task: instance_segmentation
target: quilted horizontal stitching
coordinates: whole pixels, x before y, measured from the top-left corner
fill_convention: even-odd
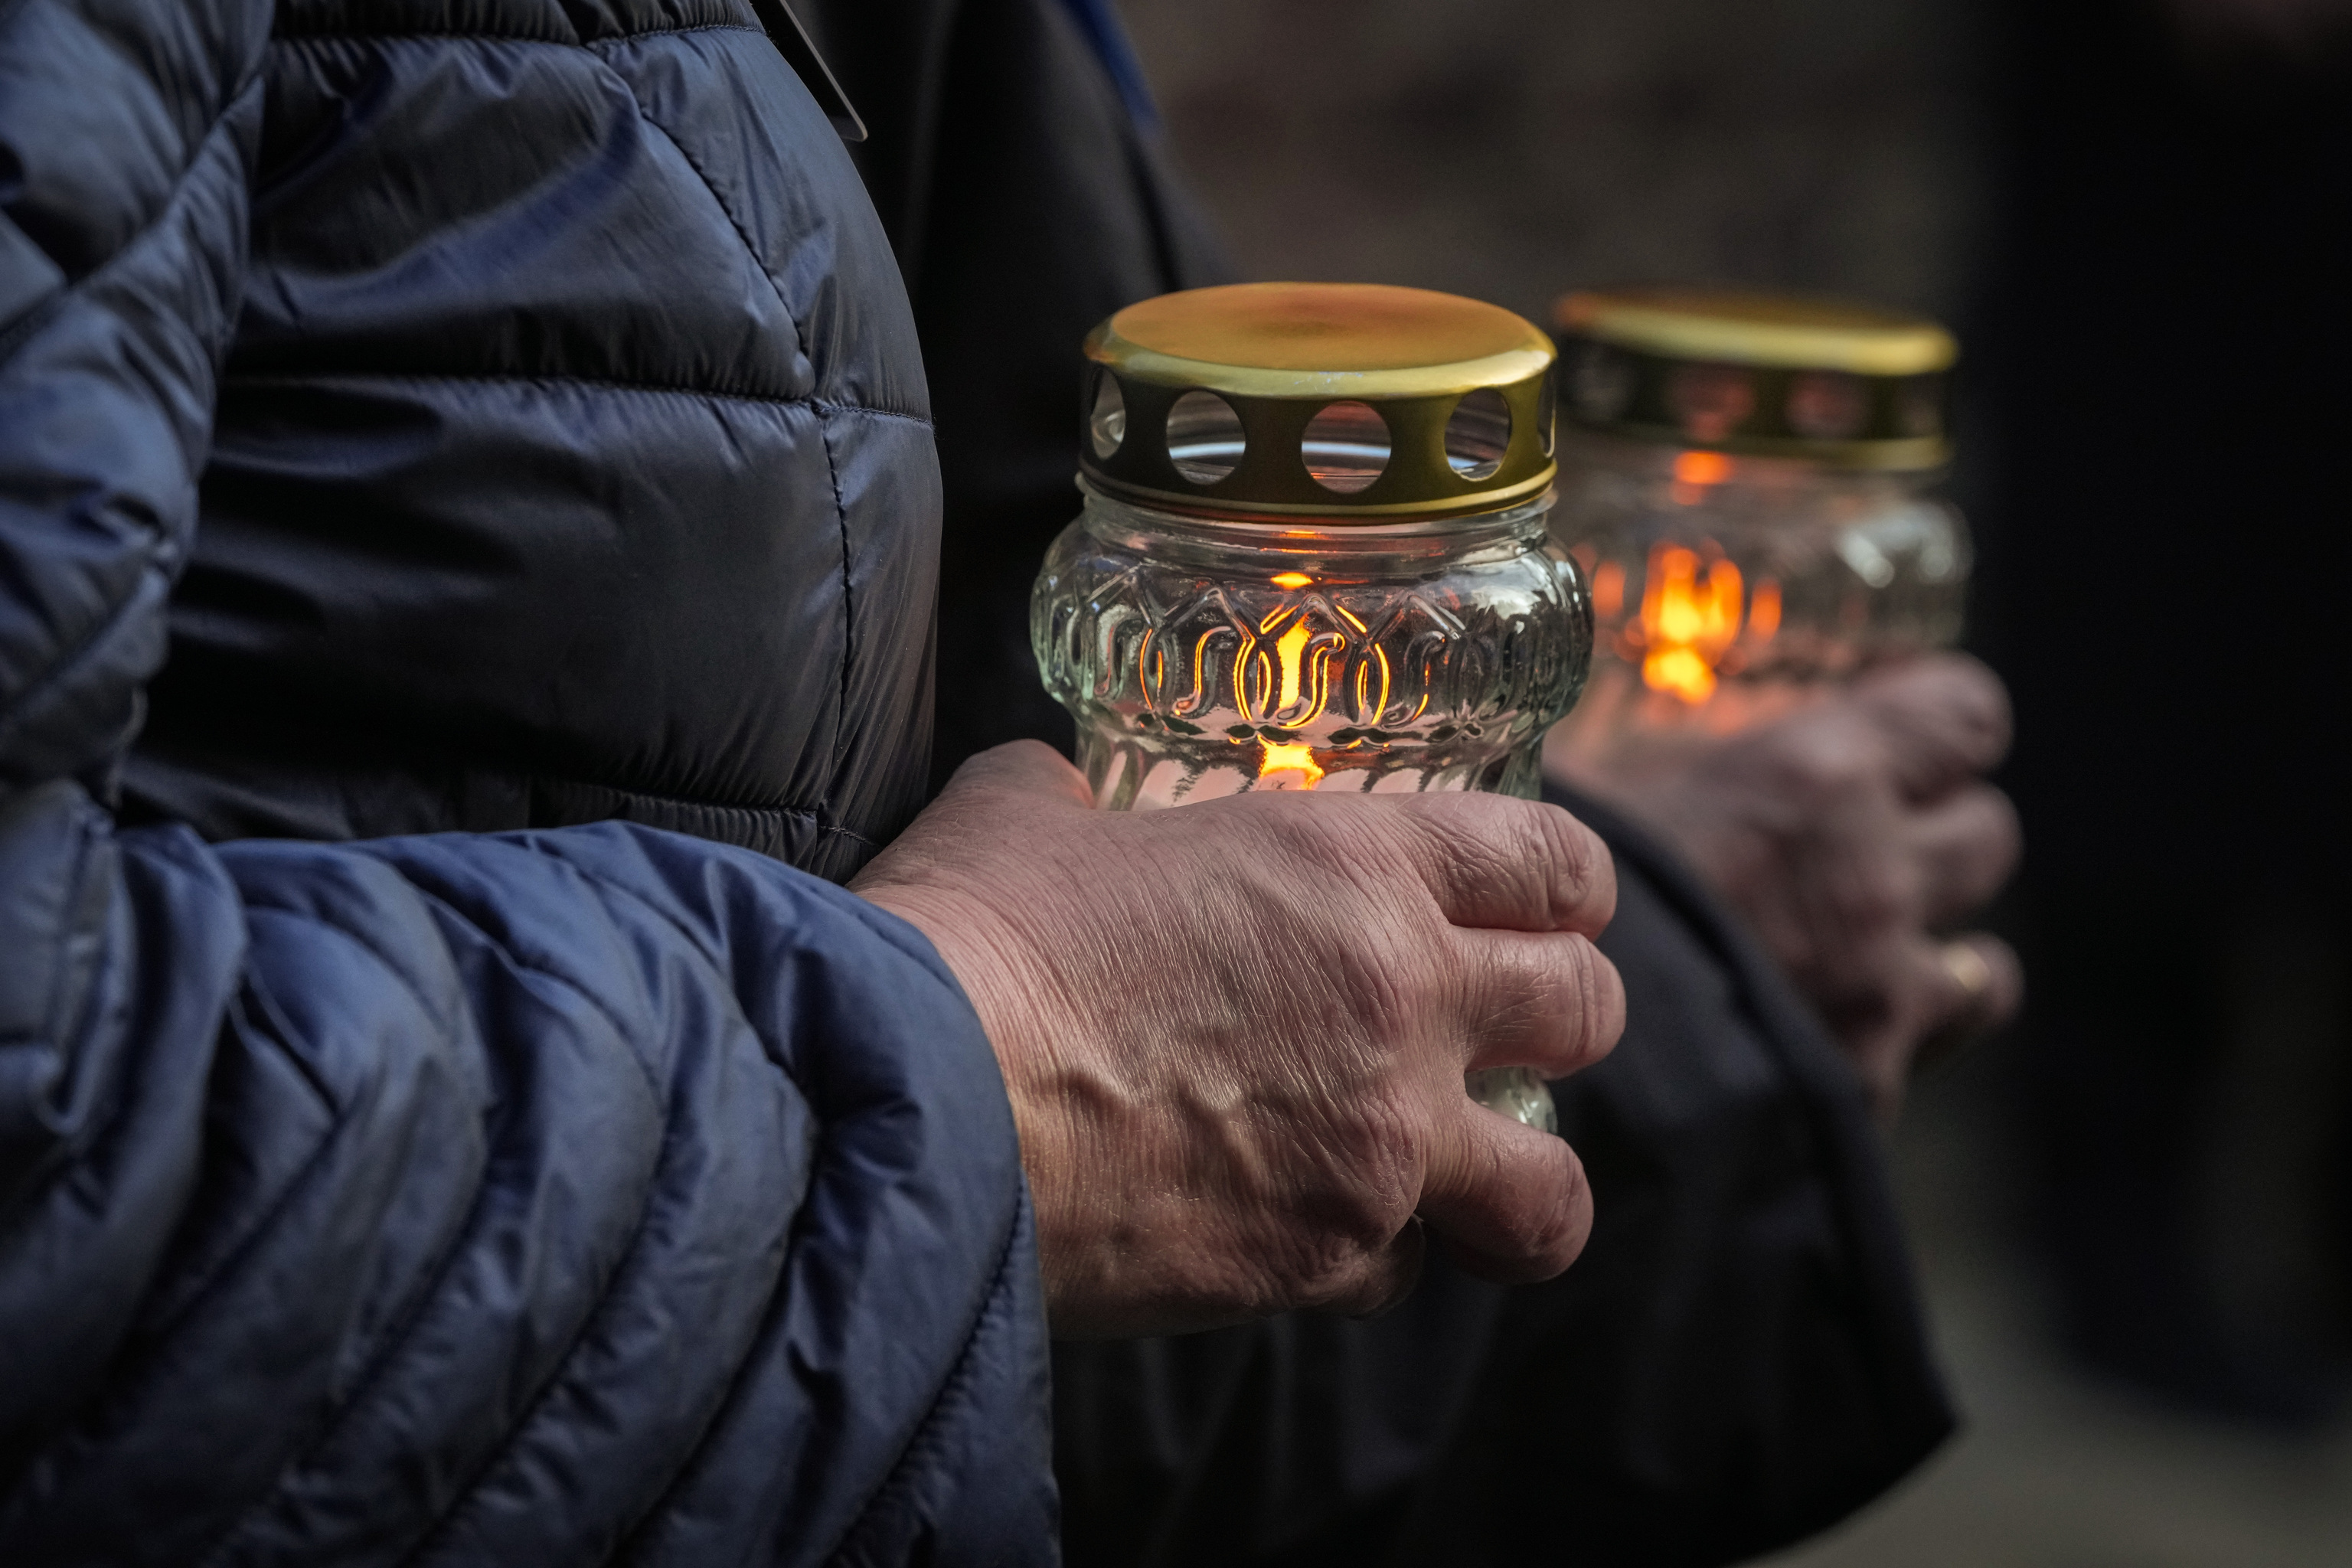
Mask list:
[[[134,588],[73,647],[58,649],[47,667],[6,697],[5,709],[0,709],[0,750],[14,742],[19,724],[54,690],[65,685],[87,664],[106,655],[122,626],[155,611],[146,594],[159,574],[166,579],[176,571],[178,549],[167,521],[150,531],[156,542]],[[38,328],[50,323],[67,300],[86,297],[92,289],[173,230],[167,226],[186,211],[198,168],[221,137],[232,134],[226,123],[230,112],[256,85],[248,81],[196,143],[190,159],[176,177],[170,195],[141,231],[94,270],[34,309],[19,325],[26,330],[22,337],[12,331],[5,345],[11,354],[20,350]]]
[[[404,1568],[451,1536],[464,1510],[478,1497],[483,1480],[515,1450],[547,1404],[565,1384],[573,1358],[592,1331],[604,1322],[615,1297],[637,1275],[647,1230],[660,1204],[656,1194],[672,1165],[676,1124],[675,1090],[666,1091],[633,1045],[632,1055],[646,1076],[661,1114],[661,1136],[648,1190],[629,1239],[606,1280],[605,1289],[570,1337],[564,1348],[526,1407],[517,1415],[494,1449],[478,1463],[428,1528],[399,1560]],[[627,1033],[596,997],[577,983],[546,969],[528,964],[432,890],[414,882],[413,874],[403,872],[425,898],[479,932],[485,941],[525,972],[543,974],[576,993],[606,1016],[626,1038]],[[641,898],[574,865],[557,861],[593,884],[625,896],[677,928],[678,923]],[[719,967],[718,957],[693,942],[694,948],[713,969]],[[806,1089],[786,1071],[784,1075],[807,1105]],[[814,1162],[802,1172],[804,1193]]]
[[[524,779],[569,787],[595,790],[631,800],[675,808],[761,816],[782,816],[809,822],[819,834],[845,837],[870,847],[880,847],[878,842],[845,826],[825,823],[816,808],[777,805],[747,805],[708,801],[649,792],[588,780],[568,779],[541,774],[524,774]]]
[[[724,969],[726,956],[713,950],[701,934],[673,912],[656,904],[644,894],[552,850],[534,838],[523,841],[529,851],[589,883],[612,899],[627,902],[677,933],[713,969]],[[781,1059],[762,1037],[762,1056],[777,1068],[810,1104],[814,1118],[814,1103],[813,1091],[793,1070],[793,1062]]]
[[[44,717],[44,706],[55,692],[73,689],[81,673],[114,656],[120,637],[162,610],[164,595],[161,590],[173,572],[176,554],[167,534],[154,556],[140,568],[137,583],[111,609],[107,617],[70,647],[58,648],[50,662],[19,689],[6,694],[5,707],[0,707],[0,758],[16,751],[29,726],[37,726]],[[14,773],[16,764],[8,763],[5,771]]]
[[[79,278],[74,279],[27,310],[0,334],[0,360],[13,357],[67,302],[106,279],[120,266],[152,240],[181,208],[198,169],[211,153],[216,138],[230,133],[226,121],[248,93],[258,86],[257,73],[239,84],[204,134],[194,140],[184,163],[173,177],[169,193],[138,231],[103,262]]]
[[[476,1465],[442,1510],[399,1560],[400,1568],[413,1563],[450,1538],[458,1526],[459,1516],[478,1498],[484,1481],[515,1449],[556,1394],[576,1379],[567,1378],[574,1358],[592,1331],[604,1326],[615,1296],[642,1272],[641,1258],[649,1227],[660,1205],[649,1192],[622,1253],[606,1279],[604,1289],[571,1335],[544,1381],[532,1394],[527,1406],[515,1416],[496,1447]],[[675,1145],[674,1119],[665,1105],[660,1148],[652,1174],[656,1182],[669,1172]]]
[[[169,1283],[182,1298],[168,1314],[142,1323],[142,1336],[159,1342],[204,1305],[257,1247],[326,1158],[345,1124],[344,1108],[318,1076],[317,1068],[289,1043],[289,1030],[257,981],[249,973],[245,990],[254,996],[262,1016],[254,1019],[252,1009],[240,1010],[246,1037],[264,1038],[278,1057],[286,1062],[319,1108],[328,1115],[328,1124],[278,1193],[250,1217],[247,1231],[205,1269],[193,1271]],[[308,921],[308,917],[279,908],[247,905],[249,913],[273,914]]]
[[[281,1469],[279,1485],[256,1498],[223,1532],[203,1561],[207,1564],[219,1561],[242,1531],[284,1492],[286,1479],[299,1468],[314,1463],[376,1389],[421,1319],[439,1298],[452,1270],[480,1230],[487,1181],[476,1192],[464,1223],[456,1229],[446,1248],[420,1273],[424,1285],[395,1320],[383,1327],[381,1342],[350,1394]],[[402,873],[412,889],[430,905],[444,910],[521,973],[539,974],[576,994],[627,1039],[628,1033],[595,996],[569,978],[524,961],[476,923]],[[247,907],[290,916],[350,941],[396,978],[431,1013],[431,1004],[406,973],[359,931],[317,911],[255,899]],[[646,1083],[661,1119],[663,1149],[669,1147],[672,1106],[634,1044],[628,1054]],[[637,1215],[636,1226],[614,1271],[615,1279],[638,1250],[651,1205]],[[558,1379],[571,1352],[569,1347],[554,1365],[532,1406]],[[420,1546],[438,1530],[439,1518],[419,1540]],[[583,1334],[598,1315],[593,1309],[580,1327]],[[471,1491],[468,1487],[452,1497],[453,1509]]]
[[[526,786],[549,786],[597,792],[628,802],[682,812],[702,812],[761,819],[786,818],[805,823],[820,835],[847,839],[873,849],[881,847],[881,842],[846,826],[824,821],[821,808],[789,804],[726,802],[671,795],[599,781],[550,773],[485,768],[472,771]]]
[[[283,25],[272,32],[272,42],[291,45],[317,42],[400,42],[413,39],[450,42],[538,44],[555,47],[592,49],[617,47],[645,39],[707,32],[744,32],[765,37],[760,29],[740,23],[701,23],[677,26],[657,27],[585,39],[541,32],[435,29],[431,30],[307,28],[298,24]]]
[[[428,887],[418,879],[418,873],[407,867],[396,867],[405,882],[430,907],[444,912],[450,920],[478,933],[488,946],[506,959],[519,973],[539,975],[559,984],[588,1005],[625,1044],[646,1087],[654,1107],[666,1110],[669,1095],[653,1062],[647,1059],[636,1032],[614,1012],[608,1003],[574,977],[528,961],[499,942],[436,887]]]
[[[583,47],[599,49],[624,47],[647,37],[709,32],[743,32],[766,39],[767,35],[761,29],[741,23],[706,23],[639,33],[620,34],[583,41]]]
[[[928,416],[902,410],[841,402],[810,396],[718,387],[693,386],[592,376],[489,372],[383,372],[341,368],[305,374],[235,373],[223,378],[224,388],[253,386],[305,386],[355,380],[423,384],[473,383],[585,387],[635,394],[807,407],[823,416],[849,415],[907,422],[932,430],[935,422]]]
[[[934,1389],[921,1417],[911,1427],[908,1438],[822,1561],[835,1562],[845,1545],[856,1538],[879,1500],[905,1469],[910,1455],[938,1424],[943,1406],[965,1381],[992,1306],[1010,1289],[1010,1275],[1019,1260],[1024,1216],[1029,1200],[1018,1198],[992,1274],[965,1327],[955,1361]],[[645,1518],[649,1521],[667,1513],[678,1493],[705,1471],[709,1448],[706,1440],[678,1469]],[[821,1136],[818,1162],[831,1152],[832,1130],[827,1126]],[[635,1535],[617,1557],[635,1561]],[[745,1382],[740,1374],[728,1397],[730,1405]]]
[[[314,911],[256,899],[244,901],[247,910],[289,917],[305,925],[345,941],[367,955],[429,1015],[436,1013],[431,1000],[402,967],[392,963],[381,950],[352,930]],[[392,1352],[432,1298],[433,1290],[473,1228],[470,1215],[468,1224],[461,1227],[446,1253],[427,1271],[432,1279],[396,1323],[387,1325],[385,1344],[353,1389],[353,1402],[374,1381],[375,1372]],[[272,1206],[272,1217],[306,1187],[321,1157],[332,1145],[344,1122],[341,1109],[330,1100],[327,1107],[335,1113],[335,1123]],[[223,1532],[224,1542],[276,1494],[268,1493],[257,1499]],[[87,1452],[77,1458],[56,1456],[51,1461],[61,1468],[91,1458]],[[133,1373],[127,1386],[135,1391],[152,1371]],[[262,1233],[258,1231],[237,1249],[242,1253],[259,1244]],[[341,1419],[341,1412],[330,1417],[330,1431]],[[109,1396],[112,1398],[123,1384],[110,1385]],[[185,1313],[178,1313],[173,1321],[184,1320]],[[289,1051],[289,1059],[299,1060]]]

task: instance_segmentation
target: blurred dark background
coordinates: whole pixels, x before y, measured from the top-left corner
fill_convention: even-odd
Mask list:
[[[1492,299],[1544,321],[1555,296],[1582,283],[1692,279],[1844,293],[1939,315],[1963,334],[1963,457],[1952,481],[1980,545],[1969,640],[2012,687],[2020,742],[2007,775],[2029,833],[2027,869],[1993,918],[2026,956],[2032,995],[2025,1023],[1924,1081],[1895,1154],[1969,1432],[1905,1490],[1792,1562],[1922,1565],[2341,1564],[2352,1561],[2352,1431],[2341,1415],[2352,1329],[2352,920],[2346,915],[2352,746],[2342,745],[2352,533],[2336,474],[2352,445],[2352,47],[2342,0],[1123,0],[1170,144],[1245,276],[1404,282]]]

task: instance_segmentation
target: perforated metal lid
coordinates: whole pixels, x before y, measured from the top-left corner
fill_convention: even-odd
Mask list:
[[[1100,490],[1149,504],[1243,516],[1308,515],[1367,522],[1487,510],[1540,493],[1554,479],[1549,338],[1509,310],[1439,292],[1376,285],[1273,283],[1230,286],[1162,296],[1128,308],[1098,325],[1084,345],[1089,363],[1082,472]]]
[[[1585,290],[1569,294],[1555,308],[1562,341],[1563,394],[1571,424],[1633,437],[1765,456],[1786,456],[1853,468],[1935,468],[1949,459],[1947,374],[1958,358],[1958,343],[1945,328],[1930,320],[1850,301],[1726,289],[1653,286]]]

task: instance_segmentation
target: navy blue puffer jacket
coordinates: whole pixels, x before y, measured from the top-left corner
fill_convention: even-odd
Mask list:
[[[922,789],[938,489],[915,340],[886,244],[833,130],[740,0],[0,0],[0,1562],[16,1564],[1025,1563],[1052,1556],[1041,1306],[1011,1118],[986,1041],[952,978],[917,933],[830,885],[905,822]]]

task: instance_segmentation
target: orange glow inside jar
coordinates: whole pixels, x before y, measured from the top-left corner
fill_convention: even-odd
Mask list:
[[[1717,666],[1738,637],[1742,620],[1743,582],[1739,569],[1727,558],[1703,562],[1696,550],[1663,542],[1653,548],[1647,563],[1640,625],[1643,682],[1653,689],[1669,692],[1691,706],[1706,701],[1717,689]]]

